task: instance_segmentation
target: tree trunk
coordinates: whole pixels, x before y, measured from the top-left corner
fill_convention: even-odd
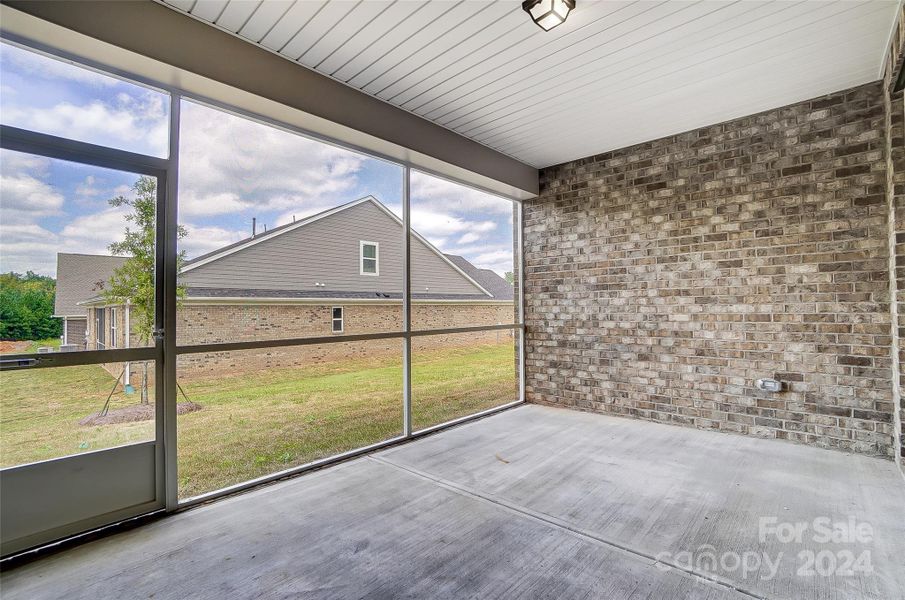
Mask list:
[[[148,363],[144,361],[143,366],[143,371],[141,391],[141,404],[145,405],[149,403],[148,382]]]

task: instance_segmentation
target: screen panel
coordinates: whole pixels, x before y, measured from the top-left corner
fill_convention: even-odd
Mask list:
[[[188,345],[392,332],[402,330],[403,241],[402,196],[404,171],[401,166],[330,145],[275,126],[190,101],[181,102],[179,213],[180,295],[177,323],[178,345]],[[343,326],[338,328],[332,311],[338,307],[345,312]]]
[[[413,330],[508,324],[517,322],[517,289],[518,258],[516,233],[518,208],[515,202],[417,171],[411,171],[411,254],[412,326]]]
[[[178,452],[179,496],[182,500],[402,435],[402,339],[378,340],[180,355],[178,362],[179,393]]]
[[[413,430],[416,431],[519,400],[519,360],[516,349],[518,329],[418,336],[412,339],[412,414]]]

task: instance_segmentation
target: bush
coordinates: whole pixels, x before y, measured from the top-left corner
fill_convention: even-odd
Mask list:
[[[55,289],[55,281],[52,277],[37,275],[30,271],[23,275],[12,272],[0,275],[0,339],[15,340],[32,340],[59,337],[63,331],[60,319],[53,318]]]

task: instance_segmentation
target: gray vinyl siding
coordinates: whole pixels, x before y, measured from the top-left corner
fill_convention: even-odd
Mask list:
[[[236,288],[284,290],[288,289],[398,293],[402,292],[402,226],[372,202],[364,202],[261,242],[185,272],[180,280],[185,286],[195,288]],[[482,294],[481,290],[425,244],[413,237],[412,249],[412,293],[423,293],[428,287],[432,294]],[[361,240],[379,243],[379,275],[360,275],[360,244]]]

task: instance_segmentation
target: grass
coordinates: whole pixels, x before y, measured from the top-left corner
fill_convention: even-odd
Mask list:
[[[78,420],[100,410],[114,383],[114,378],[98,365],[4,372],[0,373],[0,466],[10,466],[134,442],[153,439],[153,423],[146,422],[107,426],[82,427]],[[115,396],[121,405],[127,401],[122,393]],[[137,396],[130,396],[128,402],[138,401]]]
[[[402,371],[400,357],[383,357],[324,363],[303,368],[286,368],[187,380],[182,385],[189,399],[202,405],[202,410],[178,417],[178,457],[180,497],[188,497],[390,438],[402,433],[401,383]],[[98,365],[4,373],[0,375],[0,463],[7,466],[154,438],[152,422],[83,427],[77,421],[100,409],[115,380]],[[517,394],[512,341],[498,344],[414,351],[412,375],[414,427],[418,429],[514,400]],[[119,392],[113,396],[112,408],[138,402],[138,395],[127,396]]]
[[[57,337],[58,338],[50,338],[42,340],[31,341],[26,353],[36,353],[39,347],[44,347],[46,346],[55,348],[59,348],[61,344],[61,339]]]
[[[39,347],[48,346],[58,349],[61,344],[60,338],[48,338],[48,339],[28,341],[8,341],[6,340],[0,341],[0,354],[37,353]]]

